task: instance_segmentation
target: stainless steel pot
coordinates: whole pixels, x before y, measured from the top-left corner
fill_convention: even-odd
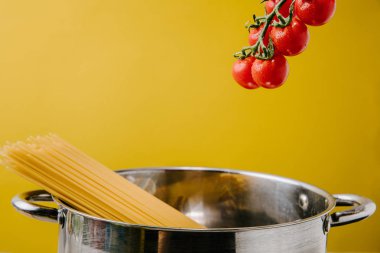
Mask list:
[[[118,173],[179,210],[200,223],[206,225],[209,229],[202,230],[155,227],[128,224],[94,217],[76,210],[44,191],[27,192],[14,197],[12,203],[17,210],[24,214],[40,220],[59,223],[59,253],[125,253],[129,252],[138,253],[185,253],[189,252],[198,253],[288,253],[325,253],[327,237],[330,227],[343,225],[361,220],[373,214],[376,208],[375,204],[369,199],[355,195],[341,194],[333,196],[314,186],[302,182],[275,176],[258,173],[223,169],[172,167],[162,167],[145,169],[122,170]],[[54,201],[59,205],[59,209],[38,205],[36,201]],[[349,210],[330,214],[335,206],[354,206]]]

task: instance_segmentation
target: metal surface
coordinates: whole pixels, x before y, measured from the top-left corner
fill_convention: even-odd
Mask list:
[[[53,222],[56,223],[58,215],[58,210],[55,208],[43,206],[33,202],[49,202],[53,201],[51,194],[43,190],[39,190],[37,191],[26,192],[15,196],[12,200],[12,205],[20,212],[27,216],[43,221]]]
[[[330,227],[357,221],[374,213],[375,205],[370,200],[354,195],[337,195],[337,203],[364,204],[351,210],[333,214],[330,220],[329,212],[335,207],[335,200],[331,195],[320,189],[304,183],[284,178],[257,173],[232,170],[201,168],[163,168],[127,170],[117,172],[122,176],[141,187],[200,223],[206,225],[208,229],[198,230],[151,227],[122,223],[93,217],[73,209],[56,199],[59,206],[59,211],[52,212],[51,208],[47,209],[46,219],[43,206],[32,203],[36,198],[40,200],[44,195],[41,191],[16,197],[13,201],[14,206],[21,212],[39,219],[52,220],[57,212],[60,226],[59,253],[121,253],[127,252],[162,253],[212,252],[225,253],[275,253],[279,252],[306,253],[325,253],[327,233]],[[46,197],[41,200],[52,201]]]
[[[369,199],[360,196],[349,194],[337,194],[333,196],[336,198],[336,206],[354,206],[354,208],[346,211],[333,213],[331,216],[331,221],[332,219],[331,226],[339,226],[359,221],[366,218],[370,216],[375,212],[376,208],[376,204]]]

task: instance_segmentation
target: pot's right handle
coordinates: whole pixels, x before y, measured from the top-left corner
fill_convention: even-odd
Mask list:
[[[344,211],[331,214],[331,227],[344,225],[359,221],[366,218],[370,216],[375,212],[376,208],[376,204],[371,200],[367,198],[361,196],[350,194],[337,194],[332,196],[334,196],[336,200],[336,206],[353,206],[354,208]]]
[[[39,220],[57,223],[58,221],[58,209],[41,205],[34,203],[35,202],[52,202],[53,200],[51,194],[43,190],[37,190],[35,191],[31,191],[16,195],[12,200],[12,204],[16,209],[16,210],[25,215]]]

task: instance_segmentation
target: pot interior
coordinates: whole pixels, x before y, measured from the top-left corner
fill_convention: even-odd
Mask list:
[[[142,169],[118,171],[119,174],[162,200],[198,222],[205,225],[209,228],[231,228],[273,225],[292,222],[321,215],[333,207],[335,203],[331,195],[313,186],[300,182],[279,177],[256,173],[227,170],[222,170],[187,168],[157,168],[153,169]]]

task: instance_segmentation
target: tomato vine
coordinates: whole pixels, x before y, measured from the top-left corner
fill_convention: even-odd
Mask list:
[[[306,48],[308,44],[310,36],[307,25],[318,26],[325,24],[331,19],[335,12],[336,5],[335,0],[264,0],[265,4],[265,15],[261,17],[257,17],[253,14],[253,21],[247,22],[246,27],[249,32],[248,41],[250,46],[245,47],[240,51],[233,55],[237,59],[233,65],[232,74],[236,82],[246,89],[256,89],[260,87],[270,89],[280,87],[287,79],[289,71],[289,65],[285,57],[295,56],[303,52]]]
[[[233,57],[240,59],[244,59],[250,56],[253,56],[257,59],[265,60],[272,59],[274,55],[274,48],[272,39],[269,39],[268,45],[265,45],[264,40],[270,26],[277,27],[284,27],[288,26],[291,22],[294,14],[294,6],[295,0],[292,1],[289,11],[289,16],[285,17],[279,12],[281,8],[287,0],[282,0],[278,2],[272,12],[261,17],[256,17],[256,15],[253,15],[253,23],[245,25],[249,32],[253,28],[258,28],[264,24],[264,26],[260,33],[259,37],[257,41],[254,45],[245,47],[240,51],[235,53]],[[274,20],[277,16],[278,21]]]

